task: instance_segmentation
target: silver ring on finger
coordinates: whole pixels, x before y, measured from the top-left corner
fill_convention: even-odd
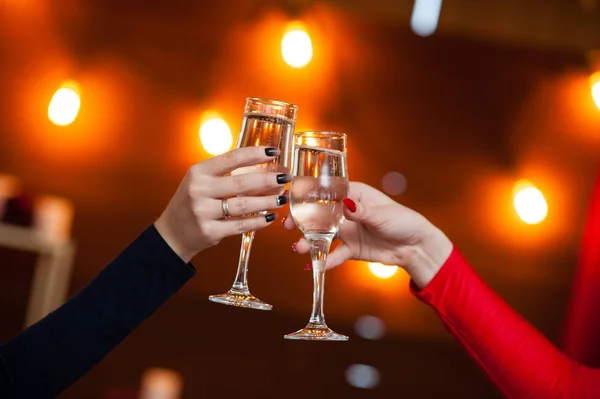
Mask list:
[[[222,199],[222,208],[223,218],[227,219],[228,218],[230,217],[228,201],[228,199]]]

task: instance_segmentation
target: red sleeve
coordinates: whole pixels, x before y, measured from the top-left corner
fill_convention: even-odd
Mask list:
[[[449,258],[430,283],[420,292],[411,282],[411,289],[418,298],[432,306],[447,327],[489,378],[507,398],[600,398],[600,369],[591,369],[572,361],[539,332],[506,304],[503,300],[488,287],[462,257],[455,248]]]

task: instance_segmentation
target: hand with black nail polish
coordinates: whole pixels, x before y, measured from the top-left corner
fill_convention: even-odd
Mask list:
[[[155,227],[175,252],[187,262],[200,251],[217,244],[225,237],[262,229],[272,223],[277,217],[276,213],[264,214],[270,210],[277,209],[288,203],[287,195],[283,194],[285,187],[292,179],[288,173],[266,172],[263,166],[280,155],[280,149],[256,146],[242,148],[220,155],[199,163],[191,167],[164,212],[155,223]]]

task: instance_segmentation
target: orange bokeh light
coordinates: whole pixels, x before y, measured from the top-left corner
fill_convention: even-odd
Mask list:
[[[285,62],[290,66],[294,68],[301,68],[307,65],[311,61],[313,54],[312,40],[303,24],[299,22],[291,22],[288,26],[282,40],[281,47],[282,55]]]
[[[519,168],[520,174],[530,181],[535,181],[537,187],[544,195],[548,208],[552,210],[544,219],[544,223],[534,224],[528,224],[523,222],[515,208],[515,188],[519,189],[519,182],[516,187],[514,177],[501,172],[485,174],[477,184],[474,200],[482,203],[471,216],[476,230],[485,232],[481,239],[491,244],[521,251],[534,252],[548,245],[552,245],[565,239],[569,235],[574,209],[568,205],[574,200],[569,196],[568,181],[564,183],[564,177],[557,171],[540,164],[531,161]]]
[[[591,94],[594,101],[599,110],[600,110],[600,72],[595,72],[590,78],[590,82]]]
[[[513,191],[514,195],[513,204],[518,215],[522,221],[528,224],[537,224],[542,222],[546,217],[548,213],[548,205],[541,191],[530,182],[525,180],[520,180],[515,185]]]
[[[217,111],[210,110],[203,113],[200,119],[199,135],[202,146],[207,153],[214,156],[224,153],[232,149],[233,143],[233,137],[230,127]]]
[[[385,265],[380,263],[374,262],[369,262],[368,265],[369,269],[373,275],[381,279],[387,279],[393,277],[396,273],[400,267],[393,265]]]
[[[194,164],[214,156],[209,149],[204,147],[201,129],[206,121],[219,119],[227,124],[231,138],[230,150],[234,148],[238,137],[242,122],[245,97],[229,98],[225,96],[214,96],[200,104],[186,106],[181,104],[173,108],[173,113],[170,117],[173,125],[173,131],[177,133],[176,137],[179,143],[173,148],[172,155],[174,159],[174,164],[187,169]],[[221,125],[220,132],[225,131]],[[208,135],[213,137],[214,132]]]
[[[70,81],[63,84],[53,95],[49,105],[47,114],[50,121],[58,126],[68,126],[74,122],[79,112],[81,103],[79,86],[74,82]]]

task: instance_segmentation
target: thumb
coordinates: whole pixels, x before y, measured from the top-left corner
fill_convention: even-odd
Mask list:
[[[344,198],[342,201],[344,205],[344,215],[346,219],[356,222],[366,222],[367,218],[367,208],[361,205],[360,201],[356,202],[350,198]]]

